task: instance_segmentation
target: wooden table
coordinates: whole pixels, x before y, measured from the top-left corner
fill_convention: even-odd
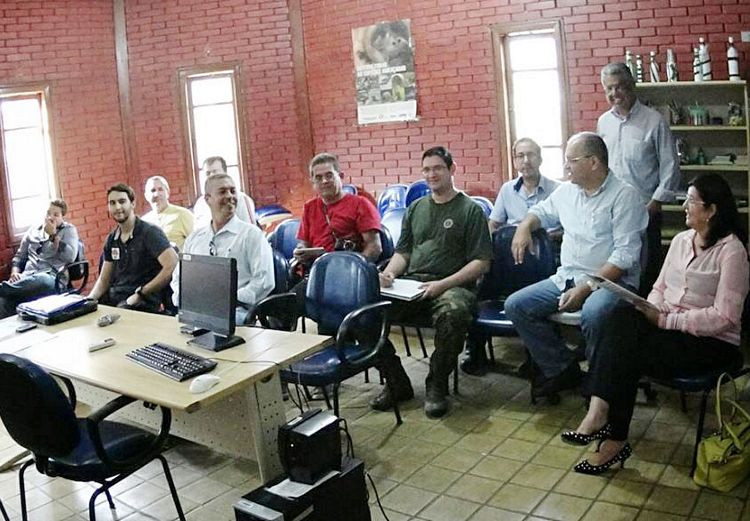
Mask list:
[[[278,370],[318,350],[332,341],[331,337],[243,327],[237,329],[236,334],[247,341],[242,345],[217,353],[186,345],[187,337],[179,333],[177,318],[100,306],[96,312],[55,326],[39,326],[45,333],[31,332],[5,337],[0,343],[0,352],[13,351],[23,344],[24,334],[31,346],[16,351],[17,355],[25,357],[39,364],[51,373],[73,379],[80,400],[95,407],[102,405],[117,395],[126,395],[150,404],[166,406],[173,411],[172,433],[208,446],[219,451],[253,459],[258,462],[262,481],[266,481],[281,471],[277,446],[277,428],[286,421]],[[189,381],[177,382],[132,362],[124,355],[134,349],[156,341],[161,342],[219,361],[213,373],[222,379],[215,387],[201,394],[189,393]],[[122,411],[124,417],[152,426],[158,426],[159,415],[146,407],[132,405]],[[115,338],[116,345],[92,353],[88,353],[88,346],[107,337]],[[122,317],[112,325],[104,328],[96,326],[97,319],[107,313],[118,313]],[[0,324],[18,323],[17,317],[9,317]]]

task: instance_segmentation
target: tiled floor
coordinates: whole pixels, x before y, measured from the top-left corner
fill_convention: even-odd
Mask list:
[[[656,404],[638,405],[631,438],[635,451],[626,468],[601,478],[575,474],[570,469],[587,451],[562,444],[558,435],[562,428],[575,426],[584,412],[582,399],[572,394],[565,395],[560,406],[530,405],[527,381],[494,373],[482,378],[460,375],[460,395],[452,398],[452,412],[440,421],[426,419],[420,408],[427,363],[419,356],[403,359],[417,390],[417,398],[403,408],[404,424],[396,428],[393,414],[370,412],[366,402],[380,389],[377,383],[365,384],[360,376],[345,384],[341,406],[354,440],[356,456],[365,460],[389,520],[476,521],[549,519],[563,521],[618,520],[667,521],[687,519],[750,520],[749,482],[725,495],[697,488],[688,476],[696,414],[696,398],[689,399],[690,414],[681,413],[677,396],[660,388]],[[233,521],[232,504],[238,497],[259,485],[255,463],[226,457],[190,443],[180,442],[167,452],[187,517],[194,521]],[[153,464],[114,488],[117,512],[110,512],[103,499],[96,516],[99,520],[169,520],[177,518],[160,467]],[[31,521],[84,520],[91,485],[49,479],[29,470],[27,479]],[[20,519],[16,469],[0,473],[0,495],[13,519]],[[512,339],[495,351],[510,364],[518,361],[521,351]],[[0,460],[10,449],[7,437],[0,439]],[[384,520],[371,493],[373,520]]]

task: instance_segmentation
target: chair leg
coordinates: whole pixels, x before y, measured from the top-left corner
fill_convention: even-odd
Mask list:
[[[686,394],[684,391],[680,391],[680,395],[682,411],[683,413],[687,413],[687,407]]]
[[[165,458],[161,454],[156,457],[161,462],[164,472],[172,497],[173,498],[178,515],[180,521],[186,521],[185,516],[183,511],[178,497],[177,492],[168,464]]]
[[[487,338],[487,344],[488,357],[490,360],[492,365],[494,366],[496,361],[495,362],[494,347],[492,342],[492,338],[491,336]]]
[[[459,370],[458,361],[457,358],[455,364],[454,368],[454,372],[453,385],[454,395],[458,395],[459,393],[459,387],[458,383],[459,375]]]
[[[325,385],[320,387],[322,391],[327,407],[330,410],[332,408],[328,393],[328,392]]]
[[[408,339],[405,328],[404,326],[400,326],[407,356],[412,357],[409,344]]]
[[[394,397],[396,396],[395,389],[393,383],[392,376],[389,372],[385,374],[385,384],[387,387],[391,396]],[[403,423],[401,416],[397,400],[393,400],[393,408],[396,419],[397,426]]]
[[[428,354],[426,350],[422,334],[421,329],[417,327],[416,330],[419,340],[421,348],[423,355],[424,359],[428,357]]]
[[[369,383],[370,382],[369,377],[369,369],[366,369],[364,373],[364,379],[365,383]]]
[[[698,424],[697,426],[695,443],[693,451],[693,455],[690,476],[693,477],[697,464],[697,456],[698,446],[701,440],[703,431],[708,397],[712,389],[708,389],[703,392],[701,401],[701,405]]]
[[[333,402],[334,408],[333,406],[334,414],[335,416],[339,417],[339,389],[340,383],[339,382],[335,383],[334,382],[333,391]]]
[[[115,510],[116,508],[114,503],[110,492],[108,487],[104,489],[104,490],[109,506],[111,510]]]
[[[25,489],[24,474],[27,468],[34,462],[33,457],[32,459],[23,464],[19,471],[19,489],[20,495],[21,509],[22,521],[28,521],[27,505],[26,502]]]
[[[10,521],[9,517],[6,510],[5,509],[3,504],[1,500],[0,502],[0,511],[2,514],[4,521]]]

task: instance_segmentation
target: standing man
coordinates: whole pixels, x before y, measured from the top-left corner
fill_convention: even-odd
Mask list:
[[[158,312],[163,301],[162,291],[169,282],[177,262],[177,256],[164,233],[159,227],[143,221],[135,215],[135,193],[130,186],[120,183],[110,186],[107,193],[109,215],[117,223],[117,227],[108,235],[104,247],[102,267],[98,278],[89,296],[98,300],[103,304],[150,312]]]
[[[515,292],[505,302],[505,310],[542,373],[541,379],[532,379],[532,396],[544,396],[579,385],[581,373],[573,352],[568,349],[555,323],[548,320],[548,316],[559,311],[572,312],[581,309],[581,328],[586,341],[587,357],[595,356],[610,314],[621,301],[607,290],[593,291],[585,274],[596,274],[633,289],[637,288],[640,272],[641,235],[647,226],[648,216],[636,190],[615,176],[608,168],[607,147],[599,136],[591,132],[583,132],[570,137],[565,152],[565,170],[571,183],[563,183],[550,197],[531,208],[517,229],[511,245],[513,255],[517,263],[523,262],[526,250],[531,243],[531,232],[538,228],[562,225],[564,231],[561,253],[561,265],[553,276]]]
[[[236,258],[237,262],[238,277],[237,286],[237,300],[244,308],[238,307],[236,314],[236,323],[243,324],[248,313],[246,308],[250,308],[274,289],[274,274],[272,250],[262,231],[256,226],[241,220],[236,213],[238,197],[234,182],[228,174],[217,173],[206,178],[203,197],[211,213],[211,220],[209,225],[198,229],[187,238],[184,245],[184,253]],[[179,302],[179,265],[172,277],[173,302],[177,306]]]
[[[9,279],[0,284],[0,318],[4,318],[15,314],[16,306],[21,303],[55,293],[56,274],[59,269],[75,260],[78,252],[79,237],[76,227],[64,220],[67,210],[67,205],[63,199],[57,199],[50,202],[43,224],[29,229],[23,238],[19,249],[12,260],[12,267]],[[63,280],[64,285],[68,280]]]
[[[475,286],[479,277],[488,270],[492,255],[490,238],[483,210],[469,197],[455,188],[453,178],[456,169],[451,153],[444,147],[438,146],[426,150],[422,157],[422,173],[431,191],[430,196],[421,198],[410,205],[404,218],[401,235],[394,255],[380,277],[381,286],[389,288],[397,277],[421,281],[424,292],[419,300],[410,302],[395,300],[390,309],[391,318],[397,323],[400,318],[429,316],[435,331],[434,342],[435,346],[425,383],[426,393],[424,408],[426,416],[434,418],[443,416],[448,410],[448,379],[463,346],[467,331],[475,313],[476,301]],[[370,405],[377,410],[386,410],[392,407],[394,399],[399,402],[414,397],[411,384],[392,346],[389,342],[390,354],[384,357],[383,364],[387,366],[387,374],[393,375],[396,396],[391,396],[387,387]]]
[[[144,221],[158,226],[163,230],[170,242],[174,244],[178,249],[182,249],[185,239],[193,231],[194,221],[193,214],[185,208],[171,204],[169,200],[170,190],[167,180],[158,174],[147,178],[145,185],[145,198],[150,203],[152,210],[143,216]]]
[[[503,225],[517,225],[524,219],[529,208],[548,197],[559,185],[559,183],[541,175],[539,168],[542,163],[541,148],[532,138],[522,137],[514,143],[512,149],[513,165],[517,172],[518,177],[503,184],[499,192],[489,219],[490,230],[495,231]]]
[[[312,263],[322,253],[304,252],[300,248],[322,248],[327,252],[339,249],[350,249],[359,252],[371,262],[375,262],[383,252],[379,232],[381,226],[379,213],[371,202],[364,197],[343,192],[339,162],[335,155],[324,152],[316,155],[311,161],[309,167],[310,180],[317,196],[305,203],[297,237],[298,243],[294,253],[295,259],[304,264]],[[306,288],[306,278],[292,289],[297,295],[297,302],[300,314],[304,315],[304,300]]]
[[[601,70],[601,80],[608,101],[612,108],[600,116],[597,125],[597,133],[605,140],[610,158],[610,167],[616,176],[636,188],[649,213],[649,222],[646,235],[647,258],[645,271],[641,274],[640,289],[644,295],[649,292],[659,273],[661,262],[661,243],[662,203],[672,202],[681,183],[681,178],[676,146],[668,124],[659,112],[640,103],[635,94],[635,82],[628,67],[623,63],[610,63]]]
[[[247,222],[251,224],[256,224],[254,200],[251,197],[240,190],[236,190],[236,194],[237,198],[236,213],[240,220]],[[199,197],[195,204],[193,211],[195,219],[195,229],[202,228],[210,224],[211,216],[211,212],[204,197]],[[217,174],[227,174],[227,164],[223,157],[219,156],[211,156],[205,160],[202,166],[207,180],[211,176]]]

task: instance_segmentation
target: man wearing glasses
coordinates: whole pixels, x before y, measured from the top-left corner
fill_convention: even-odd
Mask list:
[[[453,179],[456,168],[451,153],[444,147],[438,146],[426,150],[422,157],[422,173],[431,191],[430,195],[413,202],[407,210],[396,252],[380,276],[381,287],[390,287],[398,277],[420,281],[424,292],[419,299],[409,302],[395,299],[390,309],[391,320],[398,322],[400,318],[429,317],[435,332],[434,341],[435,349],[430,359],[429,369],[425,382],[424,412],[430,419],[444,416],[448,409],[448,380],[463,345],[476,308],[476,281],[489,267],[492,256],[491,241],[483,211],[470,197],[454,188]],[[414,397],[411,384],[392,345],[388,343],[390,354],[385,355],[383,362],[385,371],[394,381],[395,397],[386,389],[370,403],[375,410],[388,410],[393,404]]]
[[[75,260],[78,252],[78,233],[76,227],[64,220],[67,210],[67,205],[63,199],[57,199],[50,202],[43,224],[30,228],[24,236],[18,251],[13,258],[10,278],[0,284],[0,319],[14,315],[16,306],[21,303],[51,294],[56,292],[55,284],[56,274],[59,269]],[[67,284],[67,280],[62,280],[63,284]]]
[[[135,192],[130,186],[120,183],[110,187],[107,192],[108,211],[111,218],[117,223],[117,227],[109,234],[104,245],[102,266],[97,280],[89,296],[98,300],[104,304],[149,312],[160,312],[163,300],[163,290],[169,282],[173,271],[177,263],[177,256],[162,229],[141,219],[135,213]]]
[[[206,178],[204,189],[204,199],[211,212],[211,220],[209,224],[193,232],[184,243],[183,253],[235,258],[237,262],[238,279],[237,288],[237,300],[239,305],[236,314],[236,321],[239,325],[244,323],[248,313],[247,309],[269,294],[274,288],[274,275],[272,251],[261,230],[256,226],[240,219],[236,212],[238,203],[238,193],[233,180],[228,174],[216,173]],[[173,303],[179,306],[179,265],[172,276]]]
[[[530,209],[526,218],[519,224],[511,245],[513,255],[517,263],[522,263],[531,239],[531,232],[540,227],[562,226],[565,230],[561,251],[561,265],[553,276],[514,293],[505,301],[505,310],[541,372],[541,377],[532,379],[532,396],[545,396],[580,385],[581,373],[574,353],[567,348],[556,324],[548,320],[548,316],[558,311],[571,312],[581,310],[581,325],[587,348],[587,357],[595,356],[608,316],[621,301],[610,291],[593,291],[585,274],[595,274],[617,282],[634,291],[638,286],[640,271],[641,236],[648,223],[648,215],[636,189],[616,177],[608,167],[607,147],[599,136],[591,132],[583,132],[570,137],[565,152],[565,172],[571,183],[564,183],[546,199]]]
[[[601,70],[601,80],[607,100],[612,108],[600,116],[597,125],[597,133],[605,140],[610,158],[610,167],[614,174],[638,190],[642,204],[646,206],[649,216],[646,245],[648,257],[646,261],[645,272],[641,275],[640,290],[644,295],[649,292],[658,275],[661,265],[661,205],[675,200],[675,191],[680,189],[681,177],[675,142],[668,124],[659,112],[640,103],[635,94],[635,82],[628,67],[623,63],[610,63]]]

